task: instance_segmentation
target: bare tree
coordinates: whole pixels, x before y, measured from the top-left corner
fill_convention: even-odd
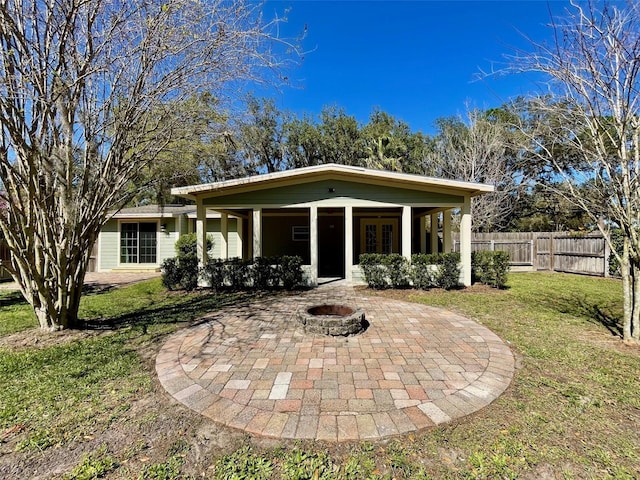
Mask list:
[[[440,119],[438,123],[439,130],[431,156],[431,163],[435,165],[440,176],[458,180],[487,183],[496,186],[496,192],[474,198],[472,203],[474,231],[489,231],[497,229],[506,221],[515,207],[522,184],[522,174],[517,168],[518,156],[521,149],[518,143],[521,136],[512,130],[512,123],[503,118],[509,112],[498,110],[485,112],[475,109],[468,109],[466,119],[456,118]]]
[[[0,215],[0,227],[13,258],[7,267],[35,312],[42,328],[54,330],[77,326],[81,290],[91,249],[110,209],[121,207],[132,193],[131,187],[143,167],[160,153],[175,136],[177,116],[161,115],[166,106],[201,91],[210,91],[218,98],[224,98],[225,87],[238,87],[237,80],[260,80],[276,74],[284,59],[293,58],[276,36],[279,20],[263,21],[260,4],[239,0],[0,0],[0,176],[4,189],[1,196],[6,205]]]
[[[535,116],[554,119],[552,123],[540,122],[538,131],[522,130],[530,133],[530,153],[554,168],[556,174],[564,177],[567,198],[584,210],[603,233],[621,266],[624,300],[623,336],[626,341],[640,341],[640,145],[640,3],[629,1],[625,3],[573,3],[567,17],[552,23],[555,41],[550,44],[534,44],[533,52],[519,53],[512,58],[513,70],[539,72],[550,78],[549,94],[530,102]],[[622,254],[613,247],[611,233],[613,228],[621,229],[624,241]],[[557,155],[559,146],[565,151],[570,150],[577,161],[566,163],[567,155]]]

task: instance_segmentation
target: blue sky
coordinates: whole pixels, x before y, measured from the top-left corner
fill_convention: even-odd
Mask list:
[[[492,62],[503,62],[503,54],[512,52],[513,47],[528,47],[524,34],[538,41],[550,38],[549,12],[562,13],[569,3],[561,0],[499,1],[314,1],[306,0],[270,1],[265,4],[265,15],[281,14],[290,7],[282,34],[291,36],[301,32],[307,25],[308,33],[302,44],[308,53],[299,67],[289,72],[295,87],[288,87],[279,92],[260,91],[255,94],[273,97],[280,108],[299,113],[318,114],[324,105],[337,105],[364,124],[373,109],[377,107],[408,123],[413,130],[433,133],[436,118],[464,114],[466,102],[483,109],[501,105],[510,98],[537,89],[531,77],[515,75],[478,81],[473,79],[480,69],[490,69]]]

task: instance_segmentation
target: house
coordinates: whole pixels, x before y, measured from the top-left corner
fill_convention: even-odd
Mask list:
[[[196,232],[196,205],[147,205],[142,207],[125,208],[114,214],[101,230],[98,238],[95,270],[103,272],[110,271],[132,271],[159,270],[164,259],[176,256],[175,243],[181,234]],[[213,241],[212,249],[209,253],[213,257],[221,257],[221,214],[211,211],[206,216],[206,229]],[[226,220],[227,244],[224,254],[232,256],[244,256],[242,251],[233,250],[241,246],[236,233],[236,218]]]
[[[399,253],[409,259],[412,253],[437,251],[440,244],[438,224],[442,223],[442,251],[452,251],[451,230],[451,212],[456,209],[460,214],[461,281],[465,285],[471,285],[471,198],[492,191],[494,186],[333,164],[320,165],[213,183],[174,188],[171,193],[195,202],[195,217],[190,212],[186,227],[175,218],[164,217],[154,220],[156,230],[140,221],[136,227],[126,225],[133,220],[123,218],[111,226],[112,244],[120,247],[120,266],[127,261],[129,242],[138,242],[138,260],[151,260],[140,256],[143,248],[151,249],[153,233],[158,237],[156,261],[168,251],[171,242],[164,239],[163,234],[175,239],[179,233],[195,228],[198,240],[198,253],[201,259],[206,234],[214,230],[214,256],[221,258],[241,257],[247,259],[263,256],[300,255],[303,259],[308,282],[316,285],[321,278],[343,278],[351,282],[360,282],[359,255],[363,253]],[[166,231],[162,233],[162,218],[167,218]],[[147,242],[141,230],[149,229]]]

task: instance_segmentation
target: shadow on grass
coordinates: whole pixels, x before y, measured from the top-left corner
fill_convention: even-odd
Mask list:
[[[560,313],[582,318],[591,323],[604,326],[609,331],[611,335],[622,338],[622,317],[612,313],[613,306],[606,306],[599,302],[590,301],[582,295],[543,295],[539,296],[539,303],[544,306]]]
[[[217,293],[213,292],[204,292],[196,295],[186,295],[180,300],[174,303],[157,307],[147,307],[121,315],[105,318],[83,320],[80,328],[88,330],[116,330],[128,327],[137,327],[147,334],[147,328],[155,325],[185,323],[194,325],[210,320],[202,317],[207,314],[228,307],[244,307],[259,299],[275,295],[270,293],[258,294],[254,292]]]
[[[83,286],[82,293],[84,295],[96,295],[108,293],[116,289],[118,285],[110,284],[86,284]]]
[[[0,293],[0,308],[5,307],[17,305],[26,305],[27,303],[24,297],[20,291],[16,290],[8,290],[10,291]]]
[[[588,320],[593,323],[600,324],[606,328],[612,335],[623,339],[623,329],[622,327],[623,319],[618,316],[610,315],[606,312],[597,304],[590,304],[582,299],[581,305]]]

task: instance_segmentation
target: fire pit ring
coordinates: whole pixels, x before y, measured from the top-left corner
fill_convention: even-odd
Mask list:
[[[366,329],[367,325],[365,318],[365,314],[363,309],[341,304],[322,304],[300,309],[297,314],[298,322],[303,326],[305,333],[312,334],[319,334],[335,336],[346,336],[359,333]]]

